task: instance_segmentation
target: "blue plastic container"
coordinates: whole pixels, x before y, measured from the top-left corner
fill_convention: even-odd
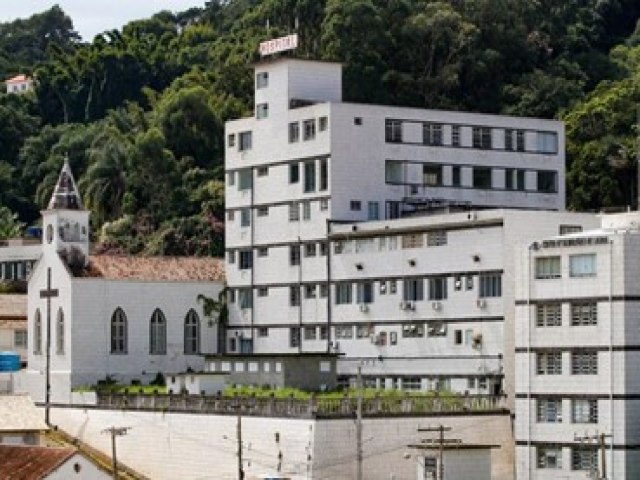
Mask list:
[[[13,352],[0,352],[0,372],[16,372],[20,370],[21,361],[19,353]]]

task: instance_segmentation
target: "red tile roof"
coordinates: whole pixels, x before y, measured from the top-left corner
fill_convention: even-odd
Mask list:
[[[8,79],[7,79],[5,83],[7,84],[22,83],[28,81],[29,79],[26,75],[22,74],[21,74]]]
[[[218,258],[206,257],[140,257],[117,255],[96,255],[90,257],[89,266],[78,276],[82,277],[101,278],[115,280],[166,281],[224,281],[224,261]]]
[[[66,448],[57,448],[34,446],[12,445],[0,445],[0,477],[4,480],[39,480],[52,472],[64,463],[76,453],[76,449]]]

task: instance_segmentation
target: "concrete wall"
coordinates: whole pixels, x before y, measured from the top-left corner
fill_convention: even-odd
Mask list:
[[[154,479],[200,479],[231,480],[237,478],[236,435],[236,416],[157,413],[71,408],[53,408],[52,421],[68,433],[109,455],[111,439],[100,431],[113,425],[131,427],[127,435],[118,439],[118,454],[123,463]],[[282,473],[296,480],[309,479],[355,480],[355,426],[353,420],[295,420],[276,418],[242,417],[245,469],[248,479],[277,470],[278,452],[282,451]],[[420,426],[445,424],[453,427],[449,438],[462,438],[465,442],[486,443],[487,438],[503,447],[492,452],[492,480],[513,479],[513,450],[509,415],[463,416],[367,419],[363,421],[364,477],[368,480],[410,479],[415,477],[416,466],[413,459],[403,459],[408,444],[422,437],[416,430]],[[275,440],[279,433],[279,445]]]

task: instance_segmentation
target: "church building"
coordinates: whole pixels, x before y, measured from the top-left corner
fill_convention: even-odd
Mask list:
[[[216,298],[223,287],[224,268],[222,260],[211,258],[141,257],[106,255],[90,256],[89,227],[89,211],[84,209],[69,165],[65,162],[47,209],[43,213],[43,237],[42,254],[32,271],[28,286],[28,367],[20,382],[36,401],[44,400],[46,373],[50,373],[51,401],[67,402],[72,389],[95,384],[108,377],[122,384],[137,380],[145,384],[161,373],[203,369],[203,355],[217,352],[217,319],[205,317],[198,295]]]

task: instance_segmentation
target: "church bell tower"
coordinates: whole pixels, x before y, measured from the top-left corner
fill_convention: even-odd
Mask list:
[[[44,255],[58,254],[64,259],[69,267],[81,268],[87,266],[89,258],[89,211],[84,209],[74,178],[67,160],[65,160],[53,193],[46,210],[42,211],[43,221],[43,251]]]

